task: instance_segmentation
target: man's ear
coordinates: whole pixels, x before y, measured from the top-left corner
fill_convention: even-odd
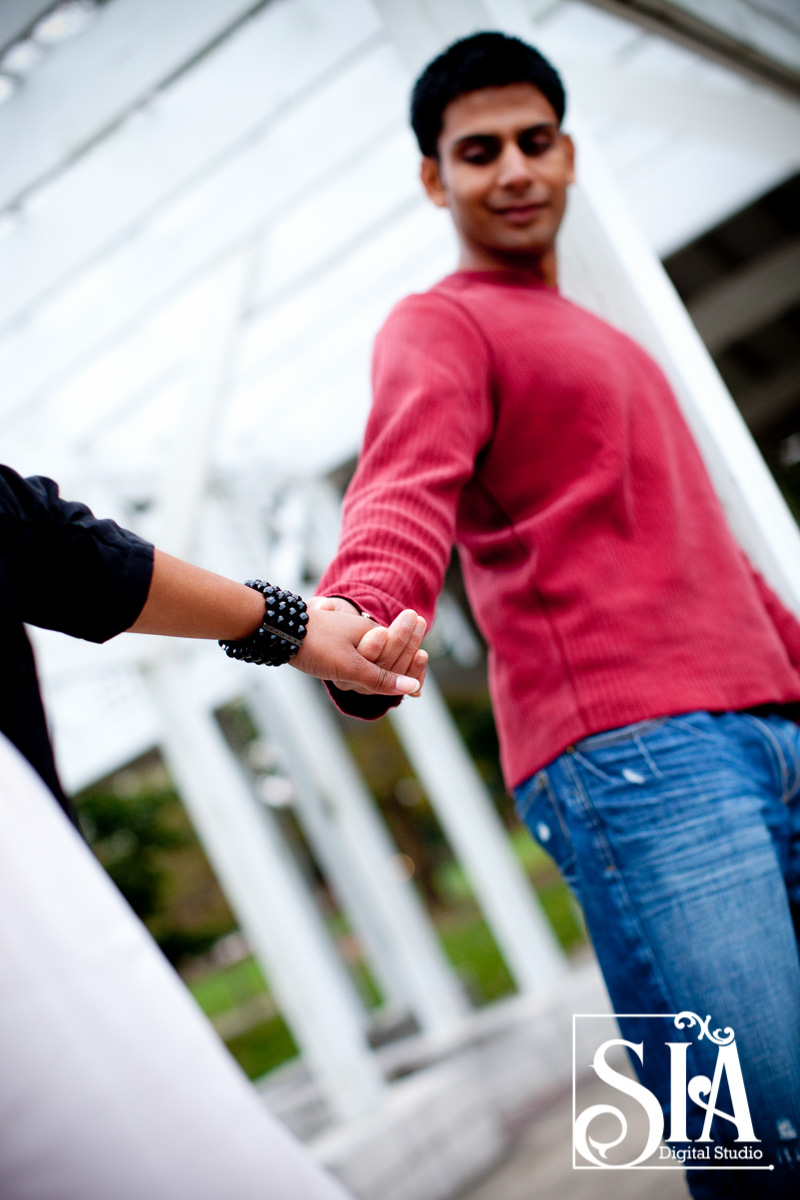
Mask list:
[[[427,194],[434,204],[439,207],[448,207],[449,203],[446,190],[442,181],[440,163],[436,158],[425,156],[421,160],[420,177]]]
[[[568,161],[569,166],[568,183],[571,184],[576,181],[575,157],[575,148],[574,143],[570,135],[562,133],[561,135]]]

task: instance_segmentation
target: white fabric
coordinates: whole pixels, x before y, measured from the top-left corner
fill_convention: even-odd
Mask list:
[[[346,1200],[346,1193],[316,1165],[301,1145],[270,1117],[144,929],[121,898],[28,763],[0,735],[0,1196],[6,1200],[229,1200]]]

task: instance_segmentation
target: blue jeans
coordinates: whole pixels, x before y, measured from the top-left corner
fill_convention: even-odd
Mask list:
[[[712,1019],[710,1028],[733,1027],[755,1133],[772,1171],[692,1169],[686,1179],[695,1200],[723,1197],[800,1198],[800,802],[800,727],[778,715],[696,712],[648,720],[584,739],[516,789],[517,811],[537,841],[551,854],[581,904],[616,1013],[677,1013],[687,1010]],[[633,1062],[641,1081],[657,1096],[666,1114],[670,1107],[669,1063],[647,1058]],[[700,1073],[712,1079],[718,1046],[687,1033],[689,1078]],[[737,1131],[734,1123],[714,1117],[713,1141],[733,1146]],[[625,1040],[640,1043],[644,1023],[620,1019]],[[689,1100],[689,1136],[697,1138],[705,1113]],[[717,1107],[731,1112],[722,1092]]]

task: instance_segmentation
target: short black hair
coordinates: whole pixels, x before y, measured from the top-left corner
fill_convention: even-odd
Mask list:
[[[411,123],[422,155],[437,158],[437,143],[443,127],[444,112],[448,104],[462,95],[485,88],[506,86],[517,83],[530,83],[540,90],[553,107],[560,125],[564,115],[566,99],[564,88],[557,71],[540,52],[520,39],[497,32],[481,32],[456,41],[427,65],[415,83],[411,99]]]

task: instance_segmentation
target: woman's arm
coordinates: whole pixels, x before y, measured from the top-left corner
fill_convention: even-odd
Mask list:
[[[57,483],[44,477],[24,478],[7,466],[0,466],[0,607],[20,621],[101,643],[128,629],[136,632],[231,641],[249,637],[261,624],[265,611],[264,597],[253,589],[170,556],[109,519],[98,519],[83,503],[61,499]],[[307,635],[292,664],[305,672],[340,681],[342,685],[395,698],[418,691],[425,664],[415,661],[424,626],[414,614],[400,613],[387,631],[355,613],[312,612]]]
[[[411,611],[402,612],[387,630],[354,613],[313,608],[309,615],[308,632],[291,664],[301,671],[336,682],[338,686],[389,696],[411,695],[418,691],[427,656],[418,650],[426,625]],[[155,549],[150,587],[145,604],[129,632],[196,638],[237,640],[248,637],[259,627],[264,616],[264,597],[256,590],[173,557]],[[375,664],[378,659],[402,663],[407,675]]]
[[[453,301],[434,292],[406,298],[393,311],[378,336],[373,361],[373,402],[357,469],[345,497],[339,550],[320,581],[317,602],[368,611],[386,625],[401,608],[412,608],[431,622],[452,549],[462,488],[474,475],[476,462],[493,431],[494,411],[491,395],[491,365],[488,350],[471,317]],[[399,702],[358,696],[359,688],[331,687],[332,698],[344,712],[371,720]],[[387,670],[406,670],[402,657],[393,661],[385,651],[377,661]]]

